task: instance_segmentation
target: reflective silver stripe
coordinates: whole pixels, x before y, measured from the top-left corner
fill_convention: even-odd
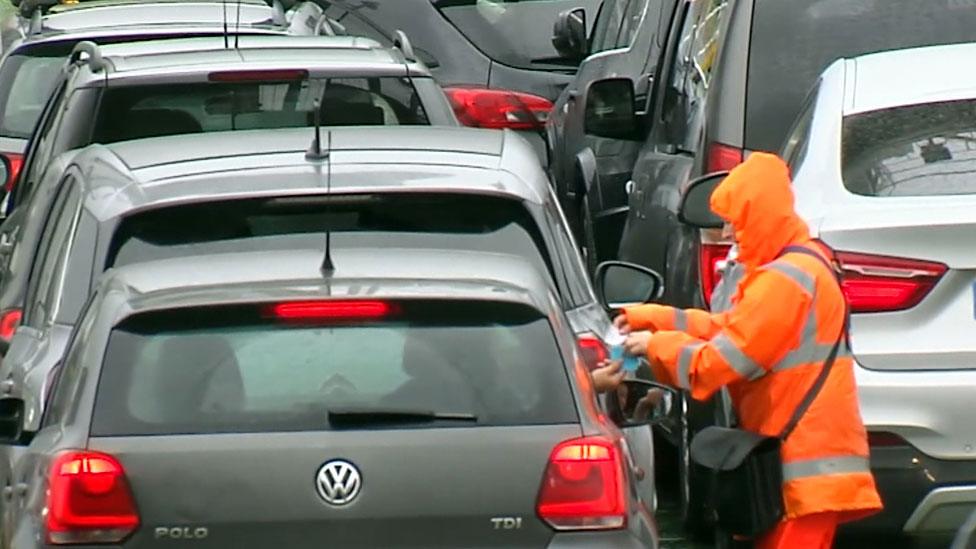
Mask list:
[[[731,367],[743,377],[750,380],[755,380],[765,375],[766,371],[745,354],[723,333],[712,340],[713,345]]]
[[[705,343],[694,343],[683,346],[679,352],[677,374],[677,380],[678,387],[687,390],[691,389],[689,376],[690,368],[695,352],[702,347]]]
[[[796,282],[810,294],[814,295],[816,286],[814,277],[794,265],[782,260],[778,260],[765,266],[765,269],[778,271]]]
[[[827,475],[839,474],[862,473],[870,472],[869,458],[858,456],[843,456],[797,461],[783,464],[783,481],[787,482],[799,479]]]
[[[678,331],[687,331],[688,325],[688,319],[687,314],[684,310],[680,309],[675,309],[675,329]]]

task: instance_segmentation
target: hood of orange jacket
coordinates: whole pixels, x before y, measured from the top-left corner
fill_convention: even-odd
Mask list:
[[[738,260],[745,265],[747,270],[752,270],[775,259],[786,246],[806,243],[810,238],[808,226],[795,212],[789,169],[785,162],[776,155],[756,152],[752,154],[720,183],[712,194],[710,204],[713,211],[722,218],[733,225],[738,246]]]

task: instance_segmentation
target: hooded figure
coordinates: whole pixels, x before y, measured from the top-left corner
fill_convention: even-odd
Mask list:
[[[656,304],[627,308],[617,325],[625,320],[631,331],[651,330],[653,335],[632,333],[625,346],[633,353],[646,353],[658,380],[688,390],[693,398],[705,400],[727,386],[741,428],[768,436],[778,436],[817,377],[844,328],[846,307],[843,295],[832,271],[815,257],[786,251],[791,245],[808,248],[830,260],[824,249],[812,240],[806,223],[795,214],[788,166],[774,154],[754,153],[718,186],[711,197],[711,209],[733,227],[738,249],[739,279],[727,311],[712,313],[701,310],[682,310]],[[883,507],[869,467],[867,435],[859,411],[852,356],[844,342],[824,385],[782,448],[785,521],[759,541],[758,547],[829,547],[838,524],[877,512]]]

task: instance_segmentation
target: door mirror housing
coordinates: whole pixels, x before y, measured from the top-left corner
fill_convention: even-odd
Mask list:
[[[597,267],[595,275],[595,284],[599,300],[604,307],[610,310],[618,310],[626,307],[643,304],[660,298],[664,290],[664,284],[663,277],[654,270],[638,265],[621,261],[606,261]]]
[[[596,81],[590,84],[586,91],[584,109],[584,128],[586,134],[606,138],[628,140],[639,140],[639,122],[635,107],[635,95],[633,83],[629,78],[612,78]]]
[[[710,199],[714,190],[725,178],[729,172],[725,171],[706,175],[691,181],[682,198],[678,214],[679,222],[701,229],[721,229],[724,225],[724,220],[712,211],[710,204]]]
[[[0,187],[7,188],[10,182],[12,175],[12,170],[8,159],[4,156],[0,155]]]
[[[25,404],[23,400],[15,398],[0,399],[0,444],[9,445],[17,445],[23,443],[24,437],[23,421]]]
[[[674,414],[677,408],[674,404],[678,401],[678,394],[675,389],[659,383],[643,380],[631,379],[624,381],[612,392],[608,396],[608,407],[611,417],[619,427],[624,428],[655,424],[671,418]]]
[[[586,34],[586,15],[584,7],[560,12],[553,25],[553,35],[551,40],[555,49],[563,58],[577,62],[581,61],[589,54],[589,47]]]

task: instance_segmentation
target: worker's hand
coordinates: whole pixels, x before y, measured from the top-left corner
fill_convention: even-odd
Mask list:
[[[604,361],[600,363],[598,368],[594,369],[591,373],[594,389],[601,393],[610,391],[619,386],[627,373],[622,368],[622,361]]]
[[[652,336],[652,332],[643,331],[630,333],[624,343],[624,348],[627,353],[634,356],[643,357],[647,357],[648,343]]]
[[[621,314],[614,318],[613,323],[615,327],[619,333],[625,335],[629,334],[632,330],[628,323],[626,314]]]

